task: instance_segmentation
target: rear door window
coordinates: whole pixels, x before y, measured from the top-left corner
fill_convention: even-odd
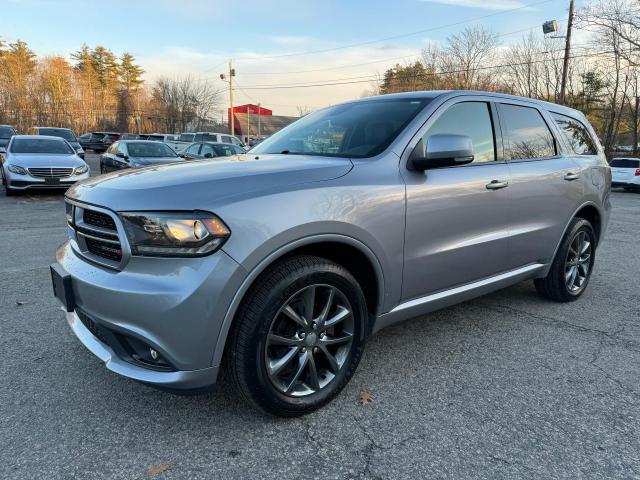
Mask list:
[[[586,127],[579,121],[570,117],[552,112],[551,114],[559,127],[564,137],[571,146],[574,153],[578,155],[597,155],[597,150],[596,145]]]
[[[538,159],[556,156],[555,139],[541,114],[536,108],[507,104],[500,104],[501,124],[503,128],[503,136],[505,156],[507,160]]]

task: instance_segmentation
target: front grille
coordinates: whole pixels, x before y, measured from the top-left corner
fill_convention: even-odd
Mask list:
[[[74,168],[67,168],[69,167],[61,168],[47,167],[45,168],[30,168],[28,169],[31,176],[35,177],[46,178],[62,178],[71,176],[73,174]]]
[[[116,220],[108,211],[95,209],[78,204],[69,203],[67,209],[67,216],[69,220],[69,225],[75,232],[74,236],[80,253],[88,259],[109,267],[119,268],[123,259],[123,250]]]
[[[93,210],[84,209],[83,216],[83,220],[86,224],[108,229],[113,230],[117,230],[116,225],[112,217],[104,213]]]
[[[85,236],[84,240],[86,243],[88,251],[93,254],[113,261],[120,262],[122,258],[122,250],[119,243],[117,244]]]

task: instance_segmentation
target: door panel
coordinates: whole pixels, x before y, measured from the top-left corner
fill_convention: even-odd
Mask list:
[[[407,210],[403,289],[403,300],[409,299],[478,280],[506,270],[508,266],[509,220],[510,188],[491,190],[486,187],[493,180],[510,182],[508,166],[502,163],[494,163],[430,170],[421,176],[417,173],[409,178],[407,184]]]
[[[446,168],[430,169],[424,172],[404,171],[407,193],[405,248],[402,300],[407,300],[475,281],[504,271],[508,268],[510,174],[508,166],[497,155],[492,109],[489,102],[476,98],[474,100],[462,99],[444,104],[421,129],[419,136],[425,145],[431,134],[461,134],[471,137],[474,150],[474,161],[470,164]],[[502,182],[498,189],[495,182]]]
[[[558,131],[551,117],[545,111],[522,104],[500,104],[499,109],[505,149],[505,156],[511,172],[512,236],[510,247],[510,264],[513,268],[535,262],[547,263],[551,260],[556,247],[571,216],[581,201],[583,194],[583,171],[571,157],[562,155],[562,146],[558,136]]]

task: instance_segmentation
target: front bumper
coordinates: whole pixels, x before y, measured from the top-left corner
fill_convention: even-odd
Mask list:
[[[75,302],[74,311],[67,314],[67,319],[74,333],[86,347],[105,363],[108,369],[129,378],[157,386],[174,390],[198,390],[215,385],[219,365],[213,365],[215,349],[226,312],[237,289],[246,275],[245,270],[222,250],[203,258],[170,258],[132,257],[123,270],[119,271],[93,264],[74,250],[70,241],[58,248],[56,259],[61,268],[71,276],[71,288]],[[135,355],[126,354],[126,344],[144,345],[146,349],[153,348],[170,367],[170,371],[160,371],[135,360]],[[88,317],[110,335],[101,335],[81,321],[80,316]],[[125,341],[114,341],[115,337]]]
[[[62,188],[67,189],[76,182],[89,178],[89,172],[79,175],[75,175],[68,177],[59,178],[57,183],[48,183],[43,177],[33,177],[29,175],[21,175],[5,170],[5,175],[8,187],[14,190],[43,189],[53,189]]]
[[[76,336],[87,349],[105,363],[107,369],[125,377],[154,386],[168,389],[181,390],[196,390],[209,388],[215,384],[219,367],[210,367],[198,370],[184,371],[157,371],[135,365],[118,357],[112,348],[95,337],[81,321],[76,312],[67,312],[66,315],[69,325]]]

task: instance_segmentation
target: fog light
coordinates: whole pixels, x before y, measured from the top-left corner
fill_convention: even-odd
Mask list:
[[[160,356],[157,351],[152,348],[150,348],[150,355],[153,360],[156,361],[158,360]]]

